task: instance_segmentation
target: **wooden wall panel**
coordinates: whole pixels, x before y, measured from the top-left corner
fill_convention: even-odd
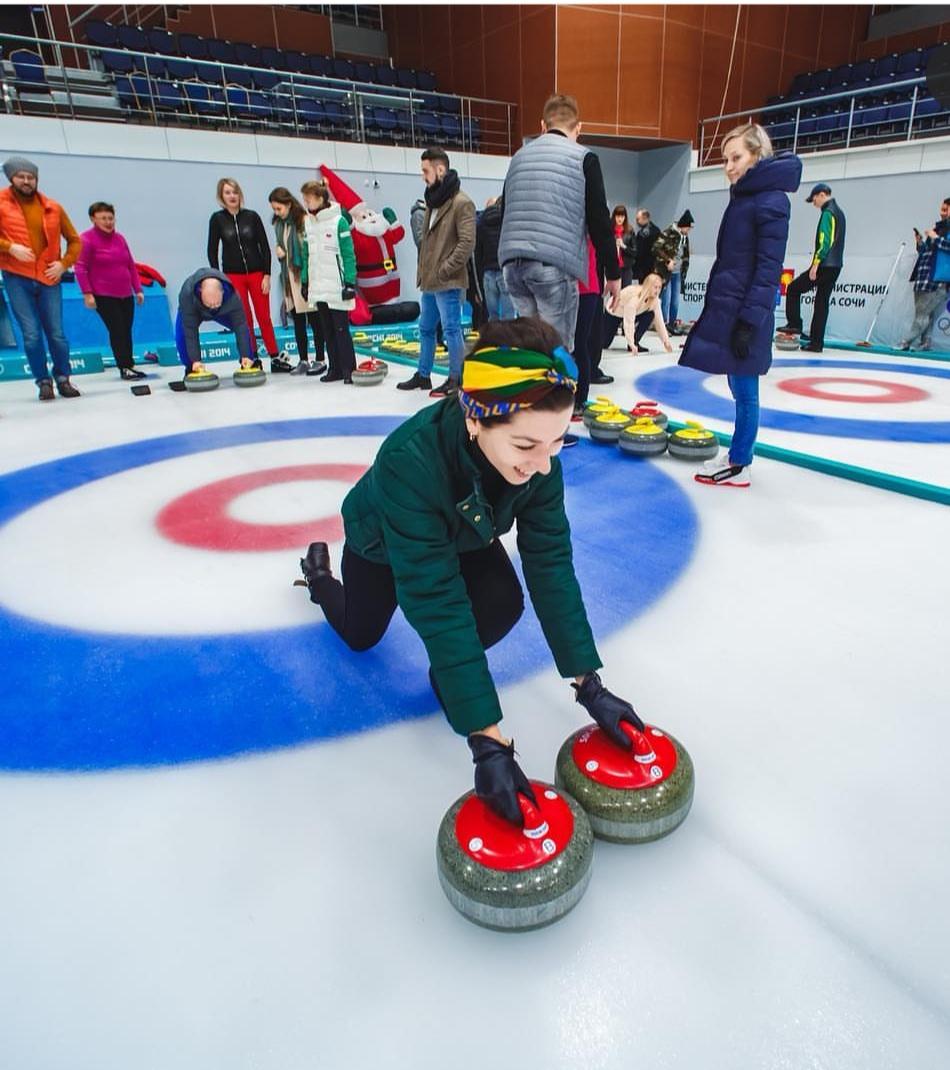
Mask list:
[[[555,90],[556,30],[556,16],[553,4],[543,7],[535,6],[522,18],[520,26],[521,39],[520,56],[520,126],[523,135],[534,133],[538,130],[544,102]]]
[[[781,50],[785,42],[785,33],[787,14],[787,8],[777,9],[770,5],[752,6],[749,11],[749,19],[747,37],[748,42]]]
[[[660,119],[660,107],[664,85],[664,24],[662,19],[634,16],[622,18],[620,48],[619,102],[617,122],[622,127],[642,128],[644,133],[658,134]]]
[[[594,124],[616,126],[619,71],[620,19],[619,8],[615,13],[588,6],[563,5],[557,8],[557,90],[578,97],[585,122],[590,126]]]
[[[699,104],[700,77],[702,57],[702,26],[688,26],[668,21],[666,27],[661,107],[659,124],[666,137],[678,140],[691,140],[695,137]]]
[[[272,14],[276,29],[276,46],[284,49],[302,51],[306,53],[332,55],[332,36],[329,19],[323,16],[276,5],[262,5],[261,9],[268,18]]]

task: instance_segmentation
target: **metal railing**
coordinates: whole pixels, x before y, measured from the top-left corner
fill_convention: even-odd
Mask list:
[[[360,141],[384,141],[416,147],[437,145],[511,155],[515,148],[516,105],[509,102],[391,86],[177,56],[79,44],[48,38],[1,34],[3,106],[8,113],[145,123],[159,125],[179,124],[246,129],[249,124],[266,132],[306,137],[339,136]],[[10,54],[23,48],[39,56],[46,88],[18,77]],[[458,131],[434,130],[431,106],[435,97],[458,102]],[[370,109],[381,108],[397,114],[397,129],[380,127]],[[63,61],[64,48],[82,55],[89,67],[68,67]],[[103,57],[121,57],[135,69],[127,71],[108,70]],[[320,120],[312,103],[333,104],[333,116]],[[199,78],[174,77],[175,65],[201,73]],[[235,74],[253,81],[253,88],[233,80]]]
[[[793,152],[819,151],[832,145],[846,149],[856,142],[908,140],[927,133],[922,129],[913,130],[918,111],[918,104],[927,83],[924,76],[914,78],[878,85],[786,101],[778,104],[702,119],[699,124],[698,155],[700,166],[707,166],[717,153],[719,137],[740,121],[759,122],[772,132],[776,126],[792,128],[772,137]],[[865,106],[885,110],[905,104],[911,105],[907,117],[892,120],[885,118],[873,123],[855,125],[856,104],[859,109],[862,101],[889,95],[902,90],[911,92],[910,99]],[[820,108],[827,109],[837,101],[848,102],[847,124],[818,129],[819,121],[831,115],[811,114]],[[901,128],[901,135],[872,132],[881,125]],[[769,118],[778,115],[786,116],[777,124],[769,124]],[[826,135],[832,135],[828,141],[821,143],[817,140]],[[841,110],[830,114],[843,117]],[[862,129],[865,125],[869,128],[866,134]]]

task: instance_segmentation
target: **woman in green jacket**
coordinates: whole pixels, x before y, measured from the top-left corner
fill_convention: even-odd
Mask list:
[[[596,671],[601,666],[574,571],[559,452],[571,420],[577,369],[553,328],[534,317],[484,324],[476,348],[465,360],[460,395],[424,408],[385,439],[372,467],[346,497],[342,509],[345,531],[341,582],[332,576],[327,543],[312,543],[301,565],[312,601],[320,605],[329,624],[353,650],[367,650],[381,639],[398,605],[424,642],[430,662],[430,681],[454,730],[467,737],[475,761],[475,791],[506,820],[523,824],[516,793],[535,798],[514,757],[514,745],[498,729],[502,714],[484,651],[509,633],[523,612],[523,595],[518,578],[499,537],[517,525],[517,544],[531,600],[561,676],[572,679],[577,699],[620,747],[631,747],[619,721],[643,727],[632,706],[604,688]]]

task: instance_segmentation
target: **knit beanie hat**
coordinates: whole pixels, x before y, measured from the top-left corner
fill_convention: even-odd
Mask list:
[[[691,226],[694,224],[694,219],[689,209],[686,209],[676,224],[678,227]]]
[[[475,350],[464,362],[458,400],[468,416],[476,418],[509,414],[530,406],[556,387],[563,386],[575,392],[578,372],[572,357],[563,347],[559,347],[551,354],[505,346],[493,346]]]
[[[32,174],[35,178],[38,177],[38,167],[31,161],[25,157],[17,156],[12,156],[6,160],[3,166],[4,173],[8,179],[12,179],[13,175],[19,172],[26,172]]]

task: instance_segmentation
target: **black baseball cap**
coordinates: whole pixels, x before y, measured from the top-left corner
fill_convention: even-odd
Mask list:
[[[813,202],[814,197],[819,193],[822,193],[830,195],[832,191],[828,185],[824,183],[817,183],[812,189],[806,200],[809,203]]]

